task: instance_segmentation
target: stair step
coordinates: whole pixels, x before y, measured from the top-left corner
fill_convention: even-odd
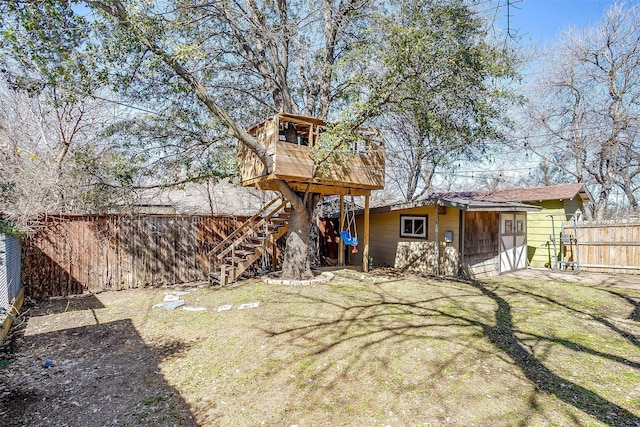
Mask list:
[[[251,250],[236,250],[235,253],[236,256],[245,257],[245,256],[254,254],[255,252]]]
[[[276,199],[263,209],[260,214],[253,217],[243,225],[243,229],[238,229],[225,243],[227,249],[217,250],[220,263],[218,267],[218,274],[220,284],[224,285],[237,281],[265,250],[267,245],[270,245],[283,235],[287,229],[292,209],[289,204],[279,209],[275,209],[274,203],[282,203],[282,200]],[[235,237],[235,243],[231,240]],[[219,254],[224,251],[224,255]]]

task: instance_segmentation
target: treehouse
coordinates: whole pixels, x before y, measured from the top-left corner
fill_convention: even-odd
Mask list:
[[[241,182],[243,186],[251,186],[264,190],[277,190],[275,182],[279,180],[285,180],[294,191],[317,193],[325,195],[369,195],[371,190],[382,189],[384,185],[384,176],[385,158],[383,140],[378,131],[373,129],[358,129],[355,139],[349,143],[349,147],[333,150],[328,147],[320,148],[318,144],[320,135],[325,131],[325,122],[319,119],[298,115],[279,113],[252,127],[249,131],[266,150],[273,162],[273,169],[270,174],[256,155],[243,144],[239,144],[238,155]]]
[[[322,142],[320,138],[326,127],[324,121],[305,116],[280,113],[252,127],[249,132],[265,150],[272,163],[270,172],[255,153],[243,144],[238,145],[238,159],[242,186],[252,186],[262,190],[278,190],[276,182],[283,179],[293,191],[340,196],[340,226],[341,234],[339,264],[344,265],[345,244],[352,246],[352,254],[357,252],[357,233],[355,229],[355,212],[351,213],[353,229],[351,234],[351,223],[345,224],[346,217],[344,195],[365,196],[363,258],[363,269],[368,272],[369,210],[370,191],[383,188],[385,160],[383,141],[378,131],[371,129],[358,129],[346,148],[343,143],[338,149]],[[290,208],[288,201],[280,194],[208,253],[218,259],[219,271],[218,281],[222,284],[233,282],[248,268],[268,251],[272,251],[271,260],[277,260],[277,240],[284,236],[288,228]]]

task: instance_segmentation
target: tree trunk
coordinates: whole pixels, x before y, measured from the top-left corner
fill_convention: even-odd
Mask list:
[[[625,184],[622,188],[627,198],[628,202],[630,206],[633,211],[638,210],[639,204],[634,192],[630,183],[625,182],[624,184]]]
[[[311,223],[314,206],[309,207],[310,203],[306,203],[303,210],[293,208],[289,220],[289,230],[287,236],[281,278],[295,280],[303,280],[313,278],[309,256]]]

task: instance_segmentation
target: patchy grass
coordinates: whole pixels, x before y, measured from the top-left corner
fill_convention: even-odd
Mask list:
[[[268,286],[258,281],[246,281],[226,289],[197,288],[184,297],[189,305],[207,307],[207,312],[169,311],[150,308],[162,299],[162,290],[110,292],[94,296],[98,303],[86,308],[80,299],[40,305],[29,320],[21,344],[9,358],[17,362],[1,369],[20,369],[19,359],[37,355],[64,360],[79,346],[96,346],[94,354],[110,354],[100,362],[129,367],[129,380],[109,385],[112,394],[126,396],[127,390],[114,391],[113,387],[133,388],[136,394],[110,412],[98,402],[79,402],[109,417],[84,417],[82,425],[108,425],[115,415],[123,425],[271,425],[276,426],[393,425],[472,425],[533,426],[599,425],[640,426],[640,288],[573,284],[536,280],[496,279],[476,283],[380,273],[365,274],[342,269],[330,283],[302,287]],[[127,320],[124,341],[107,340],[108,348],[95,335],[98,322],[101,328]],[[0,421],[8,421],[18,408],[3,397]],[[48,410],[41,394],[30,405],[36,413]],[[60,373],[60,379],[85,372],[71,365]],[[260,301],[258,309],[237,310],[239,304]],[[59,390],[68,402],[77,400],[72,391]],[[231,311],[217,312],[218,306],[234,303]],[[35,417],[22,419],[28,425],[40,425]],[[97,397],[107,394],[98,383]],[[71,329],[87,333],[64,334]],[[73,353],[77,359],[89,356]]]

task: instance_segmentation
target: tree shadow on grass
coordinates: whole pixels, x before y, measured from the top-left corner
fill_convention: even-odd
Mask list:
[[[165,382],[159,368],[162,361],[189,350],[185,344],[178,341],[152,346],[145,343],[128,318],[89,326],[76,327],[20,337],[22,343],[3,357],[8,357],[8,364],[0,369],[0,426],[43,426],[58,425],[97,426],[112,425],[135,426],[197,426],[189,408],[176,389]],[[47,368],[42,365],[46,359],[53,361],[53,366]]]
[[[640,348],[640,340],[634,335],[622,329],[603,317],[581,310],[579,310],[567,304],[546,296],[539,295],[531,292],[519,290],[514,288],[510,288],[517,293],[532,296],[533,298],[540,299],[575,313],[586,316],[608,328],[625,339],[631,344]],[[622,298],[631,303],[636,305],[634,312],[640,310],[640,309],[635,301],[619,293],[607,290],[606,292]]]
[[[516,336],[510,304],[502,297],[481,282],[450,281],[436,284],[425,294],[433,297],[413,300],[398,294],[393,295],[378,285],[372,285],[369,292],[349,299],[335,299],[331,296],[300,295],[315,304],[327,306],[333,314],[324,317],[311,313],[302,314],[294,326],[264,332],[274,337],[287,337],[305,350],[307,355],[316,356],[333,351],[339,346],[348,347],[355,358],[364,358],[367,351],[381,344],[412,340],[424,345],[426,340],[455,342],[459,345],[465,345],[465,334],[480,334],[502,353],[498,357],[516,366],[538,391],[549,394],[606,424],[620,426],[640,426],[640,418],[633,413],[586,388],[559,376],[541,362]],[[539,335],[537,338],[563,345],[573,350],[625,364],[634,368],[638,365],[619,357],[585,347],[567,340],[557,340]],[[442,369],[456,365],[457,354],[453,354],[444,364]],[[315,371],[318,377],[329,369],[326,365]],[[441,284],[448,291],[437,291]],[[600,319],[605,325],[610,326],[605,319]],[[375,354],[379,347],[367,353]],[[530,401],[531,406],[535,411],[536,405]],[[475,349],[483,353],[487,349]],[[614,332],[620,333],[619,329],[613,328]],[[515,293],[522,293],[518,288]]]
[[[530,381],[540,390],[556,396],[561,400],[592,416],[605,424],[621,426],[640,426],[640,418],[629,411],[605,399],[596,393],[559,376],[545,366],[520,343],[514,333],[511,308],[508,302],[479,282],[474,282],[470,284],[492,300],[499,306],[495,312],[495,325],[478,324],[491,342],[498,348],[508,355]]]
[[[619,292],[613,291],[608,289],[604,289],[604,291],[610,294],[618,297],[624,300],[628,303],[632,305],[634,308],[630,315],[629,314],[629,319],[633,320],[640,323],[640,302],[635,300],[624,294]]]

